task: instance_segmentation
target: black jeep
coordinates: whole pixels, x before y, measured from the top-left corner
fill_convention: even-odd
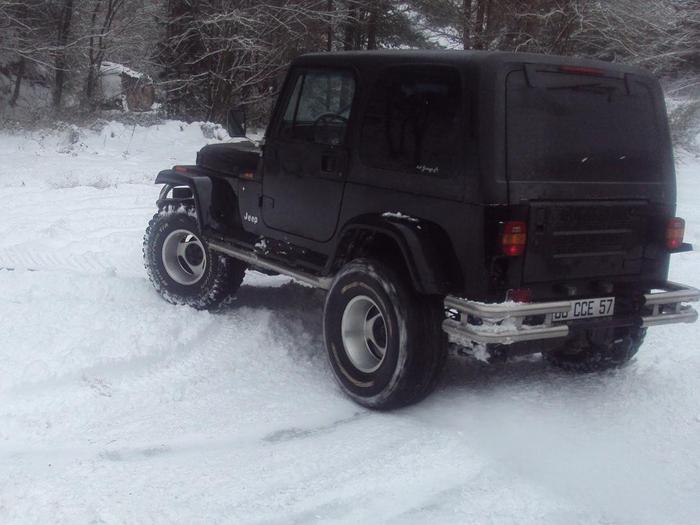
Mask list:
[[[496,359],[518,354],[541,352],[553,364],[573,371],[592,371],[623,365],[638,351],[648,326],[696,321],[698,313],[685,303],[700,299],[700,291],[666,281],[671,253],[692,249],[683,242],[684,221],[674,217],[676,194],[673,156],[663,96],[658,82],[646,71],[620,65],[559,57],[504,53],[400,51],[329,53],[302,56],[292,64],[262,144],[245,141],[202,148],[193,166],[179,166],[160,172],[155,183],[164,185],[144,242],[145,263],[154,286],[169,302],[211,309],[236,292],[247,268],[288,275],[299,281],[328,291],[324,311],[324,335],[330,362],[341,387],[356,401],[371,408],[391,408],[416,402],[429,393],[437,381],[450,342]]]

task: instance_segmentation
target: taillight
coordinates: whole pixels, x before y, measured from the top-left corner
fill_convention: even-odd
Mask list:
[[[685,221],[681,218],[676,217],[669,220],[666,231],[666,245],[669,250],[676,250],[682,246],[685,232]]]
[[[527,226],[525,222],[517,221],[509,221],[505,223],[501,240],[502,249],[504,254],[511,257],[519,256],[524,253],[527,241]]]
[[[512,301],[518,303],[528,303],[532,302],[532,290],[528,288],[519,288],[515,289],[510,289],[506,294],[506,301]]]
[[[605,71],[601,69],[589,67],[571,66],[563,66],[559,67],[559,72],[577,75],[581,75],[596,76],[600,77],[605,76]]]

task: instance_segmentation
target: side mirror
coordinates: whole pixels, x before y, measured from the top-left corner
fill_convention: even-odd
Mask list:
[[[246,117],[245,110],[241,108],[231,108],[227,114],[227,126],[226,126],[229,136],[234,137],[246,137]]]
[[[330,146],[337,146],[343,143],[345,136],[348,120],[341,115],[330,113],[326,113],[317,118],[313,125],[313,137],[315,143]]]

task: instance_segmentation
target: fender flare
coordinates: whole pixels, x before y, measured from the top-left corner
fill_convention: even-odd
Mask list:
[[[341,253],[343,241],[360,232],[377,233],[391,238],[399,248],[414,287],[419,293],[445,295],[458,283],[459,278],[456,274],[456,256],[446,233],[436,223],[405,217],[385,217],[380,214],[370,214],[360,216],[345,224],[338,236],[338,240],[328,264],[333,265]]]
[[[191,189],[195,203],[195,210],[201,230],[211,225],[211,209],[212,181],[210,177],[193,171],[189,171],[185,173],[170,169],[159,172],[155,180],[155,184],[164,184],[174,186],[187,186]]]

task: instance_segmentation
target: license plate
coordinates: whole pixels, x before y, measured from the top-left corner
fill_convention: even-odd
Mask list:
[[[562,312],[553,314],[553,321],[563,321],[599,317],[610,316],[614,315],[615,297],[608,297],[606,298],[585,299],[573,301],[571,308],[568,312]]]

